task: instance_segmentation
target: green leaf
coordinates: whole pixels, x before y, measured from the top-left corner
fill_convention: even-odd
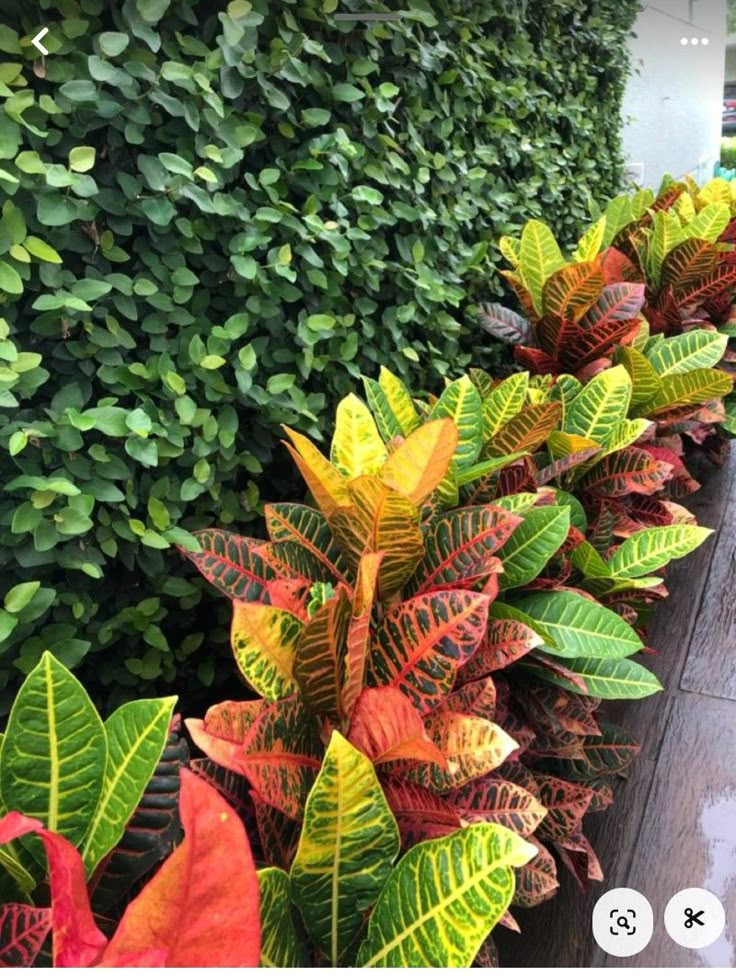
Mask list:
[[[335,101],[352,103],[365,98],[365,92],[350,83],[339,83],[331,87],[332,95]]]
[[[398,828],[369,759],[335,731],[332,735],[321,769],[307,800],[301,837],[291,871],[293,898],[301,913],[308,933],[333,966],[337,965],[351,947],[363,924],[363,913],[372,907],[389,875],[400,846]]]
[[[107,754],[106,738],[102,721],[82,685],[65,667],[46,650],[38,664],[27,677],[13,705],[0,751],[0,794],[6,807],[39,819],[50,829],[62,834],[76,846],[82,841],[94,814],[101,794]]]
[[[18,584],[10,589],[7,593],[4,600],[4,609],[10,613],[18,613],[29,603],[40,587],[40,581],[31,581]]]
[[[601,372],[586,384],[574,400],[564,419],[563,429],[566,433],[577,434],[597,443],[605,443],[619,421],[626,419],[631,397],[632,386],[631,378],[622,364]]]
[[[116,57],[122,53],[128,46],[130,40],[129,35],[121,32],[109,31],[101,32],[97,37],[97,41],[103,54],[109,57]]]
[[[29,253],[37,259],[57,264],[62,264],[62,258],[55,249],[45,242],[38,238],[33,236],[27,236],[24,241],[24,246]]]
[[[483,401],[482,409],[483,413],[483,441],[489,440],[507,423],[521,411],[525,403],[529,384],[529,376],[527,372],[514,374],[501,382]]]
[[[694,525],[677,524],[642,529],[633,533],[619,546],[609,561],[610,574],[614,577],[628,579],[646,575],[656,571],[665,566],[670,560],[680,558],[690,553],[710,536],[714,530]]]
[[[23,282],[17,271],[10,265],[6,262],[0,260],[0,291],[3,291],[10,295],[21,295],[23,291]]]
[[[627,658],[596,658],[581,657],[565,660],[565,666],[585,681],[587,695],[608,700],[645,698],[663,689],[657,677],[638,663]],[[521,667],[541,676],[544,680],[580,694],[581,690],[579,685],[548,669],[534,668],[522,662]]]
[[[527,222],[522,233],[519,255],[521,277],[524,284],[531,294],[536,311],[541,315],[542,309],[542,292],[544,283],[550,275],[564,266],[566,262],[552,232],[548,226],[539,220],[533,219]]]
[[[570,525],[570,515],[568,507],[542,506],[533,508],[524,514],[522,524],[515,529],[510,539],[497,553],[503,564],[503,570],[498,583],[503,590],[524,585],[538,576],[551,557],[556,553],[567,537]]]
[[[482,448],[483,416],[480,396],[469,377],[465,375],[447,386],[439,399],[434,405],[430,414],[430,420],[449,418],[453,420],[458,430],[458,444],[453,458],[461,468],[468,467],[476,461]]]
[[[469,967],[486,937],[508,909],[515,887],[514,868],[521,867],[536,855],[537,849],[511,831],[497,824],[477,823],[445,836],[418,844],[405,854],[391,875],[370,918],[367,935],[360,949],[357,964],[363,967]]]
[[[716,332],[699,329],[695,329],[677,336],[659,341],[646,356],[650,364],[660,376],[685,373],[697,368],[706,368],[715,366],[722,360],[729,338]]]
[[[554,647],[545,644],[543,648],[547,653],[566,658],[584,657],[589,658],[622,658],[634,653],[642,648],[643,643],[634,630],[615,612],[577,593],[566,591],[537,592],[515,601],[515,605],[534,620],[538,620],[552,636],[558,646]]]
[[[260,967],[273,968],[300,968],[309,966],[309,956],[295,927],[291,911],[291,883],[289,875],[279,867],[267,867],[258,871],[260,895],[261,943]]]
[[[176,697],[158,699],[138,700],[124,704],[113,713],[104,724],[107,743],[107,758],[101,796],[80,851],[89,877],[103,857],[118,843],[151,778],[165,746]]]
[[[86,172],[93,168],[95,163],[96,152],[93,147],[85,146],[73,148],[69,154],[69,168],[75,172]]]

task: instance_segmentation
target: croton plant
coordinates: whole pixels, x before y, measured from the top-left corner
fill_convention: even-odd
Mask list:
[[[734,355],[727,350],[728,337],[735,330],[730,318],[736,287],[736,199],[729,182],[714,179],[701,188],[688,179],[678,182],[666,180],[658,195],[647,189],[612,199],[602,216],[584,233],[570,258],[565,258],[550,229],[538,219],[528,222],[519,238],[503,237],[499,246],[513,269],[503,273],[517,295],[523,315],[497,304],[484,306],[481,325],[496,337],[513,344],[516,360],[533,373],[556,376],[569,373],[582,380],[619,361],[635,379],[642,398],[636,405],[639,414],[655,420],[662,443],[682,454],[682,436],[705,448],[712,460],[721,459],[725,441],[715,435],[715,425],[735,433],[733,400],[721,401],[730,389],[728,377],[712,369],[717,363],[726,366]]]
[[[629,764],[638,747],[624,731],[600,720],[600,700],[645,697],[661,688],[656,678],[633,657],[645,647],[642,636],[650,604],[667,593],[659,569],[696,547],[707,534],[665,493],[678,465],[659,456],[654,423],[642,415],[671,396],[647,388],[621,363],[584,382],[570,375],[540,380],[522,372],[496,384],[480,370],[448,384],[441,397],[418,401],[388,369],[366,384],[367,404],[352,394],[339,404],[329,459],[307,437],[287,428],[288,449],[307,483],[313,504],[280,503],[265,507],[267,542],[213,529],[199,533],[200,553],[185,553],[233,603],[232,645],[239,672],[258,697],[220,703],[187,725],[212,780],[240,799],[261,862],[270,866],[285,902],[297,907],[307,942],[292,928],[287,943],[302,961],[358,962],[385,958],[365,945],[388,925],[410,922],[398,894],[384,880],[399,849],[387,824],[395,822],[405,856],[422,862],[435,843],[454,843],[471,826],[495,827],[518,836],[512,905],[532,906],[551,896],[558,885],[553,851],[581,882],[603,876],[583,829],[583,816],[613,802],[612,782]],[[482,939],[496,921],[516,926],[500,898],[481,941],[481,961],[493,959],[492,941]],[[434,953],[408,947],[403,958],[443,966],[452,932]],[[348,859],[340,854],[349,834],[343,806],[359,805],[362,796],[371,812],[356,816]],[[366,937],[358,949],[365,916],[373,906]],[[376,816],[379,793],[387,805],[382,818]]]

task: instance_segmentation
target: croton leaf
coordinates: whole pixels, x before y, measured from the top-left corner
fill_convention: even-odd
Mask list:
[[[480,325],[485,331],[504,342],[511,345],[520,344],[533,345],[535,341],[533,328],[530,321],[517,313],[497,303],[488,303],[481,306]]]
[[[14,702],[0,749],[0,790],[5,808],[20,811],[29,817],[36,818],[51,830],[61,833],[77,846],[82,842],[97,808],[103,785],[107,754],[106,734],[101,718],[79,681],[48,650],[26,678]],[[43,864],[43,851],[36,838],[25,835],[20,842]]]
[[[691,283],[681,282],[673,287],[674,299],[679,309],[687,309],[704,303],[720,294],[725,290],[733,288],[736,283],[736,267],[719,268],[711,274]]]
[[[602,445],[610,435],[616,423],[626,418],[630,402],[632,385],[630,377],[623,366],[617,366],[600,373],[586,384],[575,399],[566,414],[564,422],[565,432],[579,435]]]
[[[264,854],[266,864],[275,865],[289,871],[298,846],[301,824],[265,801],[256,790],[250,790],[250,797],[253,804],[261,849]]]
[[[375,764],[401,760],[428,761],[446,765],[444,754],[436,746],[427,732],[421,715],[398,689],[388,686],[380,688],[365,688],[356,702],[349,733],[350,742]]]
[[[52,914],[50,909],[43,907],[39,908],[25,904],[10,903],[0,907],[0,968],[29,968],[33,965],[51,928]]]
[[[91,874],[104,855],[114,847],[122,837],[126,825],[137,806],[162,754],[166,742],[176,697],[158,699],[139,700],[122,705],[107,720],[104,726],[107,742],[107,758],[101,795],[80,850],[87,872]]]
[[[538,835],[541,840],[557,841],[569,836],[577,830],[590,804],[593,792],[583,785],[570,782],[535,770],[534,777],[537,785],[539,798],[547,811],[547,815],[538,830]]]
[[[349,718],[352,713],[356,701],[363,687],[370,645],[370,626],[376,594],[382,553],[367,553],[362,556],[359,564],[347,634],[343,671],[343,685],[341,695],[342,714]]]
[[[602,246],[606,229],[607,218],[604,214],[583,233],[572,255],[572,259],[576,262],[591,261],[599,254]]]
[[[581,490],[612,498],[623,496],[633,493],[649,495],[659,490],[667,480],[672,470],[672,465],[656,458],[646,450],[634,447],[630,447],[606,457],[592,467],[579,481],[578,486]]]
[[[716,269],[719,256],[718,250],[714,244],[706,240],[692,237],[676,245],[667,255],[662,263],[661,280],[661,286],[682,287],[689,288],[701,281],[708,278]]]
[[[307,800],[301,837],[291,872],[293,898],[303,918],[307,932],[333,965],[337,965],[353,944],[363,924],[362,913],[371,908],[390,874],[392,865],[399,852],[400,842],[398,828],[369,759],[335,731],[332,735],[321,769]]]
[[[624,772],[639,752],[639,744],[624,730],[606,723],[601,723],[599,735],[584,736],[582,743],[582,758],[564,758],[545,760],[544,768],[557,776],[561,776],[568,780],[582,782],[586,784],[600,776],[617,775]]]
[[[513,899],[511,904],[527,908],[534,907],[551,898],[556,892],[559,886],[555,861],[553,855],[534,837],[530,837],[530,841],[536,848],[535,856],[527,863],[516,870],[516,888]]]
[[[268,968],[300,968],[309,966],[309,957],[301,938],[297,932],[291,912],[291,883],[289,875],[279,867],[267,867],[258,871],[260,898],[261,937],[260,966]]]
[[[658,342],[647,355],[648,361],[657,374],[664,376],[689,372],[693,369],[714,367],[720,362],[726,349],[728,337],[712,331],[701,329],[694,329],[679,335]]]
[[[379,686],[389,685],[400,689],[422,713],[431,710],[451,691],[458,667],[473,654],[485,633],[487,623],[489,598],[481,594],[459,591],[438,591],[407,600],[388,611],[375,632],[371,651],[370,683]]]
[[[379,592],[384,598],[398,591],[412,574],[423,552],[423,540],[419,525],[419,512],[414,503],[405,495],[387,486],[377,476],[363,476],[350,482],[347,489],[349,504],[336,509],[330,520],[331,529],[348,562],[356,571],[364,552],[383,553],[378,578]]]
[[[456,830],[462,826],[459,813],[448,803],[447,799],[430,790],[402,779],[387,777],[383,783],[384,793],[398,824],[402,841],[402,847],[406,849],[421,841],[435,837],[443,836]]]
[[[262,541],[239,536],[223,530],[205,529],[194,533],[202,552],[194,553],[179,546],[179,551],[194,564],[202,575],[230,599],[258,601],[264,593],[266,582],[273,577],[273,572],[264,562],[259,552]]]
[[[593,600],[571,591],[539,592],[525,596],[516,601],[516,605],[534,620],[538,620],[554,639],[555,647],[545,645],[543,649],[549,654],[567,658],[583,657],[594,658],[620,658],[629,656],[642,648],[643,643],[634,630],[615,613]]]
[[[191,966],[254,966],[258,964],[260,953],[259,895],[258,880],[244,827],[238,817],[214,788],[185,768],[181,772],[180,810],[185,835],[183,841],[125,912],[105,955],[121,957],[151,949],[166,950],[165,964],[170,967]]]
[[[337,408],[335,420],[335,428],[331,448],[331,461],[349,480],[365,474],[374,474],[378,472],[387,458],[387,449],[380,435],[374,419],[368,407],[354,394],[349,394],[340,401]]]
[[[236,662],[241,673],[246,680],[259,694],[272,701],[287,696],[296,690],[293,672],[296,649],[304,626],[300,618],[291,612],[267,604],[243,602],[237,599],[234,603],[231,630],[231,642]]]
[[[646,405],[647,415],[656,416],[677,407],[699,405],[724,396],[731,392],[734,382],[728,374],[720,370],[705,368],[697,368],[686,373],[663,376],[661,385],[657,393]]]
[[[505,668],[544,643],[543,638],[524,623],[510,619],[491,619],[488,624],[487,632],[477,651],[469,661],[459,669],[458,680],[463,683],[483,677],[497,670]]]
[[[680,524],[647,528],[634,532],[618,547],[609,561],[610,576],[631,579],[655,572],[667,564],[670,560],[684,557],[700,545],[712,534],[713,530],[695,525]]]
[[[454,455],[454,459],[459,467],[467,467],[477,460],[482,446],[482,405],[480,395],[468,376],[464,375],[447,386],[432,408],[429,420],[448,418],[453,421],[458,433],[458,442]]]
[[[488,557],[507,541],[521,521],[519,517],[493,505],[467,507],[442,515],[424,527],[424,555],[407,585],[407,593],[420,594],[439,589],[450,588],[460,583],[467,586],[488,574],[487,563]]]
[[[283,428],[291,440],[292,444],[284,442],[321,511],[328,519],[338,506],[348,504],[347,487],[347,479],[334,465],[330,463],[308,438],[284,425]]]
[[[566,507],[542,506],[533,508],[524,515],[522,524],[515,529],[511,537],[497,553],[503,564],[503,572],[499,580],[501,589],[509,589],[522,586],[538,576],[551,557],[555,554],[566,539],[570,526],[569,511]]]
[[[340,551],[334,541],[327,521],[321,512],[304,505],[289,503],[265,505],[264,514],[273,552],[281,562],[286,564],[302,577],[312,581],[333,582],[338,581],[347,582],[347,567]]]
[[[633,408],[649,402],[657,393],[661,386],[661,381],[656,371],[652,366],[648,358],[640,351],[632,347],[621,346],[617,351],[617,359],[626,369],[632,379],[632,389],[631,404]]]
[[[582,367],[596,366],[596,361],[612,354],[614,345],[623,341],[631,332],[636,320],[608,320],[599,324],[594,331],[589,331],[580,323],[560,348],[559,357],[562,366],[575,371],[582,377]]]
[[[295,651],[293,672],[303,700],[307,707],[318,715],[338,721],[342,718],[341,690],[343,681],[344,658],[346,650],[346,641],[351,613],[350,599],[345,588],[341,586],[336,594],[315,611],[300,633]]]
[[[532,793],[520,786],[504,779],[497,774],[492,773],[468,783],[446,795],[445,800],[455,809],[465,822],[491,822],[498,823],[514,831],[523,837],[527,837],[533,833],[546,816],[546,808]]]
[[[564,676],[563,672],[537,668],[526,661],[521,663],[523,667],[537,673],[544,679],[567,689],[603,699],[637,699],[647,697],[663,688],[656,676],[638,663],[627,658],[582,657],[566,660],[567,669],[572,673],[572,678]]]
[[[444,479],[456,450],[458,442],[458,429],[448,416],[430,421],[415,429],[393,450],[379,475],[384,484],[405,495],[416,505],[420,505]]]
[[[529,405],[522,412],[507,423],[496,433],[490,442],[490,447],[494,455],[505,455],[523,451],[535,451],[543,444],[557,423],[561,413],[560,404],[553,402]]]
[[[502,381],[483,398],[483,438],[484,442],[491,439],[500,429],[521,411],[526,401],[529,382],[529,374],[525,372],[513,374]]]
[[[640,283],[634,283],[619,279],[616,284],[607,284],[603,289],[599,298],[595,304],[582,318],[580,322],[582,328],[587,331],[595,332],[606,327],[611,321],[629,321],[636,318],[641,311],[645,300],[645,285]]]
[[[467,826],[449,835],[418,844],[402,857],[383,889],[370,919],[366,937],[360,948],[357,964],[363,967],[429,967],[470,966],[484,940],[507,909],[514,891],[514,868],[526,863],[536,852],[535,848],[517,835],[496,824],[479,823]],[[414,892],[414,897],[406,898],[406,890]]]
[[[545,282],[542,291],[542,307],[545,315],[552,315],[561,319],[570,318],[577,321],[598,299],[604,286],[604,279],[597,262],[589,261],[582,261],[554,272]]]
[[[300,819],[307,794],[320,767],[322,751],[316,726],[312,717],[298,699],[291,698],[271,703],[262,700],[246,702],[224,702],[209,708],[204,720],[188,719],[186,724],[194,742],[213,761],[246,777],[264,800],[294,819]]]
[[[407,771],[406,775],[412,781],[441,793],[450,791],[497,768],[519,745],[500,727],[487,719],[451,712],[443,709],[426,717],[425,724],[429,734],[445,759],[444,763],[422,763]]]
[[[381,366],[378,382],[387,399],[390,408],[399,425],[402,435],[408,437],[420,424],[420,419],[410,393],[399,378],[384,366]]]
[[[377,381],[367,377],[362,377],[367,402],[375,419],[377,427],[386,443],[398,437],[403,437],[405,433],[394,412],[386,392]],[[409,397],[410,403],[418,423],[418,416]]]
[[[541,314],[543,286],[548,277],[566,264],[551,229],[541,221],[532,218],[525,225],[522,233],[519,254],[519,268],[522,280],[531,295],[536,310]]]

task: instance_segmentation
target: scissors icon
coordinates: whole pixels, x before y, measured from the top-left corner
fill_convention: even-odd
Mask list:
[[[703,927],[705,923],[701,919],[704,913],[704,910],[699,911],[695,914],[691,908],[685,908],[685,915],[686,919],[683,926],[687,929],[692,928],[696,924]]]

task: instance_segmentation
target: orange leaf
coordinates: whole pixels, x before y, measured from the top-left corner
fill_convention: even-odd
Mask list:
[[[429,737],[420,714],[406,697],[395,687],[366,688],[357,700],[350,729],[349,740],[376,764],[402,759],[438,763],[444,767],[446,763],[445,757]]]
[[[189,770],[181,769],[180,807],[185,839],[141,893],[127,908],[109,947],[108,954],[122,957],[155,949],[166,948],[166,967],[201,966],[257,967],[260,955],[259,892],[257,876],[243,824],[219,793]]]
[[[378,575],[383,552],[363,554],[360,561],[354,593],[351,618],[348,626],[347,643],[344,665],[344,680],[342,692],[342,704],[343,714],[349,718],[363,687],[366,662],[370,644],[370,623],[376,594]]]
[[[457,447],[458,431],[454,422],[449,418],[441,418],[426,423],[412,432],[389,457],[380,471],[380,478],[385,484],[411,499],[418,506],[443,480]]]

